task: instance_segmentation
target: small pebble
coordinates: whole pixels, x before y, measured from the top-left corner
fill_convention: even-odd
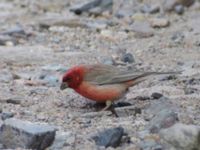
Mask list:
[[[150,20],[150,23],[153,28],[159,28],[168,27],[170,24],[169,20],[164,18],[154,18]]]
[[[145,5],[141,8],[141,12],[146,13],[152,14],[157,13],[160,11],[160,7],[158,5],[154,5],[152,6],[147,4]]]
[[[20,104],[21,102],[21,98],[10,98],[6,100],[7,103],[16,104]]]
[[[108,65],[113,65],[114,63],[113,59],[111,58],[106,58],[102,60],[102,63]]]
[[[178,44],[180,44],[184,42],[185,35],[181,32],[174,32],[171,38],[172,41]]]
[[[174,9],[176,13],[181,15],[182,14],[184,13],[184,9],[183,5],[176,5]]]
[[[133,55],[131,53],[127,53],[123,55],[121,59],[123,62],[128,63],[134,63],[135,61]]]
[[[159,99],[164,96],[160,93],[155,92],[153,93],[152,93],[151,97],[154,99]]]

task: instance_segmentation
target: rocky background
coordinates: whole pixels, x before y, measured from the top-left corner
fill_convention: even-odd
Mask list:
[[[200,150],[200,2],[196,0],[119,0],[42,0],[0,0],[0,149],[19,149],[76,150],[80,149],[93,150],[115,149],[120,150]],[[90,64],[101,63],[124,67],[135,68],[146,71],[182,71],[181,75],[173,75],[153,78],[131,88],[127,96],[115,103],[118,119],[110,111],[99,112],[103,107],[78,95],[72,90],[59,91],[61,75],[70,67],[79,64]]]

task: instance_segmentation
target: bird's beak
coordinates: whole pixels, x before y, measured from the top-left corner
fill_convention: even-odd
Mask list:
[[[67,88],[68,88],[68,84],[64,82],[63,82],[60,87],[61,90],[63,90]]]

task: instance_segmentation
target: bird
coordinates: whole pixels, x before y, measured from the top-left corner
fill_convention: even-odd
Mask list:
[[[115,101],[121,98],[127,93],[129,88],[145,80],[149,77],[153,75],[176,74],[180,72],[151,72],[139,71],[134,69],[120,68],[116,66],[109,65],[103,64],[91,64],[93,65],[81,64],[83,65],[78,65],[71,68],[66,71],[63,76],[61,82],[60,89],[63,90],[67,88],[71,88],[79,94],[88,99],[95,101],[99,103],[104,103],[107,105],[101,110],[104,111],[110,108]],[[116,112],[112,109],[114,113]]]

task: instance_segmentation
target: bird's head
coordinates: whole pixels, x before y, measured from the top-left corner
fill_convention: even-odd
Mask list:
[[[78,67],[74,67],[70,69],[63,75],[62,82],[60,88],[62,90],[63,90],[69,87],[70,88],[76,89],[81,83],[83,80],[84,67],[82,66],[76,66]]]

